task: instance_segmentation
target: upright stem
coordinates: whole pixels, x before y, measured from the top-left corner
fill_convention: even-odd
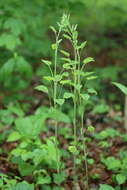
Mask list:
[[[75,70],[76,72],[76,63],[75,65],[74,72],[75,72],[74,75],[74,135],[75,145],[77,141],[77,134],[76,121],[77,107],[76,108],[77,104],[76,106],[77,102],[77,90],[76,92],[77,78]],[[75,63],[77,62],[77,56],[75,53]]]
[[[77,80],[76,71],[75,73],[76,69],[77,57],[76,51],[74,46],[75,57],[75,61],[74,72],[74,118],[73,122],[74,126],[74,144],[77,148],[77,128],[76,124],[77,112],[77,89],[76,91]],[[77,182],[77,178],[76,175],[77,177],[76,170],[76,156],[74,153],[74,176],[76,179]]]
[[[80,86],[81,81],[80,83],[80,72],[79,74],[80,70],[80,55],[78,50],[77,49],[78,62],[78,83]]]
[[[57,143],[58,135],[58,123],[59,122],[55,121],[55,140],[56,152],[57,166],[57,173],[61,172],[60,171],[59,163],[60,161],[58,149]],[[56,36],[56,47],[55,52],[54,67],[54,79],[56,77],[57,73],[57,63],[58,51],[58,47],[59,43],[58,45],[59,36],[61,31],[61,28],[59,28],[58,34]],[[54,107],[56,110],[57,104],[56,105],[57,92],[57,82],[58,81],[54,80]]]
[[[86,148],[87,148],[85,144],[84,137],[84,109],[82,109],[81,114],[81,136],[83,147],[83,152],[85,160],[85,165],[86,179],[86,186],[87,190],[89,190],[89,184],[88,171],[87,156],[87,152]],[[80,65],[80,56],[79,51],[77,52],[78,58],[78,71],[80,71],[81,70]],[[82,106],[83,104],[83,103],[80,96],[80,88],[79,91],[79,105]],[[78,84],[80,85],[81,84],[81,80],[80,73],[78,73]]]
[[[81,119],[81,135],[83,146],[83,151],[85,159],[85,164],[86,178],[86,186],[87,190],[89,190],[89,184],[88,171],[87,157],[86,144],[85,146],[84,135],[84,113],[82,110]]]

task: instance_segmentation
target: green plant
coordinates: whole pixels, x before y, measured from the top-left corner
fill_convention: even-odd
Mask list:
[[[88,72],[84,71],[84,69],[88,63],[94,61],[93,58],[89,57],[85,58],[86,59],[81,60],[81,55],[83,50],[86,45],[86,42],[80,43],[78,39],[77,25],[71,25],[69,21],[69,16],[64,14],[60,23],[58,23],[58,32],[54,27],[50,27],[55,34],[56,39],[55,40],[55,44],[52,44],[52,48],[54,51],[54,64],[50,61],[46,60],[42,60],[43,63],[47,65],[50,71],[51,75],[49,76],[44,76],[43,79],[48,81],[51,86],[49,89],[49,86],[41,85],[37,86],[36,89],[43,92],[48,94],[51,106],[52,104],[51,98],[53,102],[54,109],[61,109],[67,99],[71,99],[73,103],[74,110],[72,119],[74,128],[73,131],[73,141],[69,147],[69,151],[73,154],[74,158],[74,166],[75,178],[76,176],[76,167],[77,157],[80,151],[78,149],[78,131],[80,131],[80,137],[83,144],[83,148],[86,171],[86,175],[87,187],[88,189],[88,177],[86,152],[86,148],[84,136],[84,113],[85,107],[89,99],[91,94],[96,94],[95,90],[91,88],[88,89],[85,85],[86,81],[92,80],[96,78],[96,76],[93,76],[93,72]],[[73,49],[73,56],[71,56],[69,52],[61,49],[59,44],[62,43],[62,37],[69,41]],[[55,125],[55,135],[57,141],[58,139],[58,123],[56,120]],[[65,88],[65,91],[62,97],[61,93],[62,88]],[[60,59],[58,59],[58,52],[62,53]],[[58,173],[61,171],[58,164],[57,169]],[[58,65],[58,61],[64,63]],[[56,150],[58,153],[58,148],[56,145]],[[57,154],[58,160],[59,165],[59,157]],[[80,121],[77,123],[77,119]],[[56,74],[59,72],[61,74]],[[83,82],[85,78],[85,83]],[[90,126],[88,130],[90,131]],[[93,132],[93,127],[92,130]]]
[[[27,183],[26,181],[19,182],[17,181],[21,179],[20,178],[16,176],[15,175],[14,179],[11,179],[10,176],[8,176],[5,174],[0,173],[0,179],[1,177],[0,182],[0,186],[1,190],[22,190],[20,189],[27,190],[34,190],[34,185],[32,184]]]
[[[124,112],[124,126],[127,131],[127,87],[124,85],[120,83],[113,82],[113,84],[121,90],[125,95],[125,99]]]
[[[21,176],[28,176],[32,174],[35,182],[36,186],[40,186],[46,184],[50,184],[54,182],[55,184],[60,185],[63,181],[65,179],[64,174],[64,170],[63,172],[59,172],[57,176],[55,173],[58,165],[57,161],[57,155],[55,142],[55,138],[54,136],[45,138],[45,139],[42,143],[39,137],[40,133],[43,131],[47,131],[46,127],[45,126],[45,120],[49,118],[56,119],[60,122],[60,121],[65,122],[70,122],[68,117],[64,114],[57,110],[52,109],[49,109],[45,107],[44,106],[42,110],[41,106],[36,112],[35,115],[24,117],[23,116],[19,118],[15,119],[15,127],[8,137],[7,141],[10,142],[18,141],[18,143],[17,147],[12,150],[9,155],[9,160],[10,158],[11,162],[17,165],[17,168]],[[64,164],[63,162],[59,162],[59,164],[62,169],[64,168]],[[62,157],[62,155],[61,150],[58,150],[58,154]],[[53,173],[48,173],[48,170],[53,170]],[[51,175],[53,176],[54,180],[52,180]]]
[[[16,103],[14,104],[10,104],[6,107],[8,108],[2,109],[0,111],[0,122],[1,120],[0,127],[0,143],[4,142],[10,133],[11,131],[11,126],[17,117],[23,117],[24,115],[24,111],[21,107],[20,104]]]
[[[110,138],[119,137],[121,136],[120,132],[112,128],[107,128],[107,129],[100,131],[102,132],[96,133],[95,132],[94,137],[99,140],[105,140],[110,137]]]
[[[13,149],[10,154],[10,158],[11,162],[16,164],[20,173],[21,176],[28,176],[32,174],[33,174],[34,180],[37,186],[39,185],[48,184],[52,183],[53,181],[51,179],[51,174],[48,173],[47,170],[50,169],[54,170],[54,174],[53,174],[55,177],[55,171],[57,168],[57,159],[55,143],[55,137],[47,138],[46,138],[44,143],[40,143],[42,142],[37,138],[33,139],[31,139],[28,136],[26,140],[24,136],[23,135],[20,143],[17,147],[18,148]],[[15,134],[14,133],[12,134],[16,136],[14,138],[16,141],[19,136],[16,135],[19,134],[15,132]],[[10,136],[8,140],[8,141],[12,141],[12,136]],[[64,167],[63,163],[58,163],[62,166],[60,167],[63,168]],[[60,177],[61,181],[59,180],[58,184],[59,184],[63,181],[63,177],[62,180]],[[53,182],[57,183],[57,177],[56,180]],[[61,175],[60,173],[57,175]]]
[[[92,112],[95,114],[103,114],[108,112],[109,110],[109,106],[102,102],[102,103],[97,104],[94,108]]]
[[[0,179],[1,177],[0,184],[0,188],[3,190],[7,190],[13,186],[16,185],[17,181],[16,179],[8,179],[10,178],[6,175],[2,173],[0,173]]]
[[[100,186],[99,190],[115,190],[112,186],[104,184],[100,184]]]
[[[126,165],[127,161],[126,156],[125,158],[126,153],[122,153],[121,151],[120,155],[120,159],[117,159],[114,157],[101,158],[101,160],[106,166],[108,170],[112,170],[113,174],[114,173],[112,177],[115,180],[113,181],[119,185],[123,184],[127,181],[127,177],[126,173],[127,169]]]

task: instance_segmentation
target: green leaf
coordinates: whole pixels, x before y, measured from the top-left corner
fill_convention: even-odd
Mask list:
[[[73,31],[72,36],[73,34],[73,39],[77,40],[78,34],[78,32],[77,31]]]
[[[51,160],[51,159],[55,161],[57,161],[57,153],[55,145],[55,142],[53,142],[54,138],[53,140],[48,139],[46,140],[47,144],[47,147],[46,148],[48,152],[48,159]],[[59,149],[58,152],[59,153]],[[60,156],[61,155],[59,155],[59,156]]]
[[[127,95],[127,87],[120,83],[112,82],[112,84],[113,84],[117,87],[126,95]]]
[[[55,43],[51,45],[51,48],[54,50],[56,50],[57,46],[57,44]]]
[[[60,59],[66,62],[69,63],[72,61],[68,58],[63,57]]]
[[[8,49],[10,50],[14,50],[16,46],[20,45],[21,43],[20,39],[16,36],[12,34],[2,34],[0,38],[0,46],[4,46]]]
[[[57,32],[55,28],[52,26],[50,26],[50,28],[55,34]]]
[[[76,146],[72,145],[68,147],[68,149],[71,153],[76,154],[77,154],[78,150],[77,150]]]
[[[71,86],[71,80],[62,80],[61,79],[60,84],[65,85],[66,84],[70,84]]]
[[[121,169],[121,161],[117,159],[114,157],[108,157],[107,159],[103,159],[105,160],[103,161],[105,165],[106,165],[109,170],[114,170],[114,171],[119,169],[120,167]]]
[[[14,35],[18,35],[22,33],[22,31],[23,33],[25,29],[25,25],[22,20],[17,19],[13,18],[9,18],[5,21],[4,26],[5,29],[10,29],[11,31]]]
[[[71,93],[65,92],[63,98],[66,99],[73,98],[75,96]]]
[[[24,150],[21,152],[21,157],[23,161],[27,161],[27,160],[32,158],[32,152]]]
[[[102,103],[95,105],[95,106],[92,112],[95,114],[99,113],[100,114],[104,113],[109,112],[109,106],[104,103]]]
[[[87,42],[87,41],[83,42],[82,42],[80,46],[79,45],[78,49],[82,49],[86,46]]]
[[[22,137],[32,138],[36,138],[43,129],[44,127],[44,122],[46,117],[45,115],[41,116],[43,115],[35,115],[33,116],[28,116],[23,118],[19,118],[15,120],[15,122],[16,128]]]
[[[93,72],[84,72],[83,76],[86,77],[90,76],[91,75],[95,73]]]
[[[121,174],[117,174],[116,177],[116,179],[119,185],[124,184],[125,183],[127,178],[126,177],[125,175]]]
[[[35,87],[35,89],[43,92],[48,93],[48,88],[47,87],[43,85],[38,85],[40,86]]]
[[[4,64],[1,68],[0,71],[0,81],[4,81],[3,82],[7,80],[9,80],[10,76],[11,77],[13,70],[14,72],[15,64],[15,60],[12,58],[10,59],[5,63]]]
[[[20,156],[22,152],[23,151],[19,148],[15,148],[17,149],[13,149],[11,152],[11,155],[14,155],[16,157]]]
[[[90,88],[87,90],[89,94],[93,94],[97,95],[97,91],[95,89],[91,88]]]
[[[53,174],[54,183],[58,184],[59,186],[65,179],[65,173],[63,172],[59,172],[61,173]]]
[[[22,182],[17,184],[12,190],[34,190],[34,185],[32,184],[28,184],[28,183],[24,181]],[[9,190],[11,190],[10,188]]]
[[[71,37],[69,35],[65,34],[63,34],[64,38],[65,38],[71,41]]]
[[[55,77],[55,81],[58,82],[62,79],[62,75],[56,75]]]
[[[44,76],[43,78],[48,81],[53,81],[55,79],[53,77],[49,76]]]
[[[13,75],[13,72],[17,73],[19,75],[20,73],[21,77],[22,75],[24,79],[30,79],[32,76],[32,69],[29,63],[21,56],[17,56],[13,58],[11,58],[1,67],[0,72],[0,80],[4,82],[6,82],[10,80]],[[19,85],[14,85],[16,86],[20,85],[18,84]]]
[[[23,160],[19,165],[18,168],[21,175],[22,176],[27,176],[31,174],[35,169],[35,166],[31,164],[27,163],[26,164]]]
[[[47,65],[49,66],[53,63],[50,61],[46,60],[42,59],[41,61]]]
[[[23,77],[26,76],[24,77],[31,78],[32,76],[32,68],[30,64],[26,61],[24,57],[20,56],[17,55],[14,59],[15,63],[15,70],[13,71],[21,73]]]
[[[55,99],[55,102],[60,105],[63,105],[64,103],[64,99]]]
[[[80,94],[81,98],[85,101],[87,102],[89,100],[90,96],[89,94]]]
[[[63,68],[66,69],[71,69],[71,65],[69,63],[65,63],[64,65],[63,63]]]
[[[63,50],[60,50],[61,53],[67,57],[71,56],[70,55],[69,53]]]
[[[17,115],[19,117],[23,117],[24,115],[24,113],[20,106],[18,104],[16,105],[10,105],[8,106],[8,110],[9,110],[13,113]]]
[[[64,72],[63,71],[62,76],[68,77],[69,75],[69,73],[68,72]]]
[[[7,141],[10,142],[16,141],[20,139],[21,137],[21,135],[17,132],[15,131],[11,133],[8,138]]]
[[[78,84],[76,85],[73,86],[77,89],[75,90],[79,90],[77,91],[81,90],[82,86],[81,84]]]
[[[92,76],[88,77],[85,79],[89,80],[93,80],[99,77],[97,76]]]
[[[62,41],[62,39],[60,39],[57,41],[57,45],[59,45]]]
[[[84,59],[83,62],[85,64],[90,63],[88,62],[93,62],[94,60],[92,57],[88,57]]]
[[[87,160],[88,164],[92,165],[93,163],[94,165],[94,159],[88,159],[87,157]]]
[[[42,162],[43,159],[44,161],[47,156],[47,151],[44,149],[35,149],[32,154],[33,156],[33,161],[36,167],[38,165]]]
[[[94,127],[92,126],[88,126],[87,130],[89,131],[87,132],[94,132]]]
[[[105,184],[100,184],[100,186],[99,190],[115,190],[112,186]]]
[[[51,177],[47,174],[46,176],[40,174],[37,178],[37,184],[40,185],[46,184],[50,184],[52,180],[51,181]]]
[[[57,121],[68,123],[70,123],[70,119],[67,115],[56,109],[52,108],[50,108],[48,114],[47,113],[47,118],[51,118]]]
[[[36,115],[44,115],[48,112],[49,108],[44,106],[41,107],[41,105],[35,112]]]

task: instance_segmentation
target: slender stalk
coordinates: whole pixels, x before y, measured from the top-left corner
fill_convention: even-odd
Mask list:
[[[84,113],[82,110],[81,119],[81,136],[84,149],[83,149],[85,160],[85,165],[86,179],[86,186],[87,190],[89,190],[89,183],[88,170],[87,157],[87,152],[85,143],[84,138]]]
[[[76,102],[77,96],[76,86],[77,84],[77,78],[75,70],[76,72],[76,64],[75,64],[74,73],[75,71],[74,76],[74,135],[75,145],[77,141],[77,134],[76,121],[77,107],[77,100]],[[75,63],[77,62],[77,57],[75,53]]]
[[[74,143],[77,148],[77,134],[76,121],[76,98],[75,100],[76,93],[74,89],[74,118],[73,122],[74,126],[74,142],[76,143]],[[76,156],[74,153],[74,174],[76,177]]]
[[[80,55],[78,50],[77,49],[78,62],[78,84],[80,85],[81,84],[80,79],[80,72],[79,74],[80,70]]]
[[[56,152],[57,166],[57,173],[61,172],[60,171],[60,165],[59,167],[60,160],[59,155],[57,142],[58,136],[58,123],[59,122],[55,121],[55,140]],[[56,36],[56,46],[55,50],[54,65],[54,78],[56,77],[57,73],[57,65],[58,53],[58,49],[59,43],[58,45],[59,36],[61,32],[61,27],[60,27],[57,35]],[[54,93],[53,97],[54,101],[54,107],[56,110],[57,104],[56,105],[57,92],[57,82],[58,81],[54,80]]]
[[[74,144],[76,147],[77,149],[77,128],[76,124],[77,112],[77,92],[76,87],[77,83],[76,68],[77,60],[77,56],[75,48],[75,45],[74,47],[75,59],[74,74],[74,118],[73,122],[74,128]],[[74,161],[74,178],[77,182],[76,164],[76,156],[74,153],[74,159],[73,157]]]
[[[87,190],[89,190],[89,184],[88,169],[87,158],[87,154],[86,145],[84,139],[84,109],[82,109],[81,116],[81,137],[83,146],[83,150],[85,161],[85,165],[86,179],[86,186]],[[80,66],[80,57],[79,50],[77,54],[78,54],[78,64],[79,62],[78,67],[79,72],[81,69]],[[79,105],[82,106],[83,104],[83,103],[80,96],[80,88],[79,91]],[[78,73],[78,83],[80,86],[81,82],[81,78],[80,73]]]

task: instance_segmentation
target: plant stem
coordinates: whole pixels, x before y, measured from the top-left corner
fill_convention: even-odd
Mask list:
[[[55,121],[55,139],[56,153],[57,167],[57,173],[61,172],[60,171],[59,163],[60,161],[59,155],[57,142],[58,136],[58,123],[59,122]],[[57,35],[56,36],[56,47],[55,51],[54,66],[54,78],[56,78],[57,72],[57,63],[58,51],[58,47],[59,43],[58,45],[59,36],[61,31],[61,27],[60,27]],[[57,82],[58,81],[54,80],[54,93],[53,97],[54,101],[54,107],[56,110],[57,104],[56,105],[57,92]]]
[[[84,113],[82,110],[81,119],[81,136],[84,149],[83,149],[85,160],[85,165],[86,179],[86,186],[87,190],[89,190],[89,184],[88,171],[87,157],[86,144],[85,146],[84,135],[84,131],[83,133],[84,129],[83,131],[84,127]]]
[[[87,152],[85,143],[84,138],[84,109],[82,109],[81,112],[81,137],[83,146],[83,150],[85,161],[85,165],[86,179],[86,186],[87,190],[89,190],[89,184],[88,171],[87,156]],[[79,91],[79,102],[80,108],[83,104],[83,108],[84,106],[80,96],[80,88]],[[78,56],[79,68],[79,72],[81,70],[80,65],[80,56],[78,51]],[[81,83],[81,81],[80,72],[78,78],[79,86]]]
[[[77,83],[76,68],[77,60],[77,56],[75,48],[75,45],[74,47],[75,59],[74,74],[74,118],[73,122],[74,128],[74,144],[76,147],[77,149],[77,128],[76,124],[77,112],[77,92],[76,87]],[[74,159],[73,157],[74,161],[74,178],[77,182],[76,166],[76,156],[74,153]]]
[[[84,139],[84,109],[82,109],[81,112],[81,136],[83,147],[83,151],[85,159],[85,165],[86,179],[86,186],[87,190],[89,190],[89,184],[88,171],[87,158],[87,154],[86,147]],[[81,80],[80,71],[81,70],[80,65],[81,60],[80,59],[80,55],[79,51],[77,51],[78,61],[78,72],[79,70],[78,75],[78,84],[80,85],[81,84]],[[81,89],[79,87],[79,95],[78,93],[79,97],[79,106],[80,108],[83,104],[83,102],[81,100],[80,93]]]

